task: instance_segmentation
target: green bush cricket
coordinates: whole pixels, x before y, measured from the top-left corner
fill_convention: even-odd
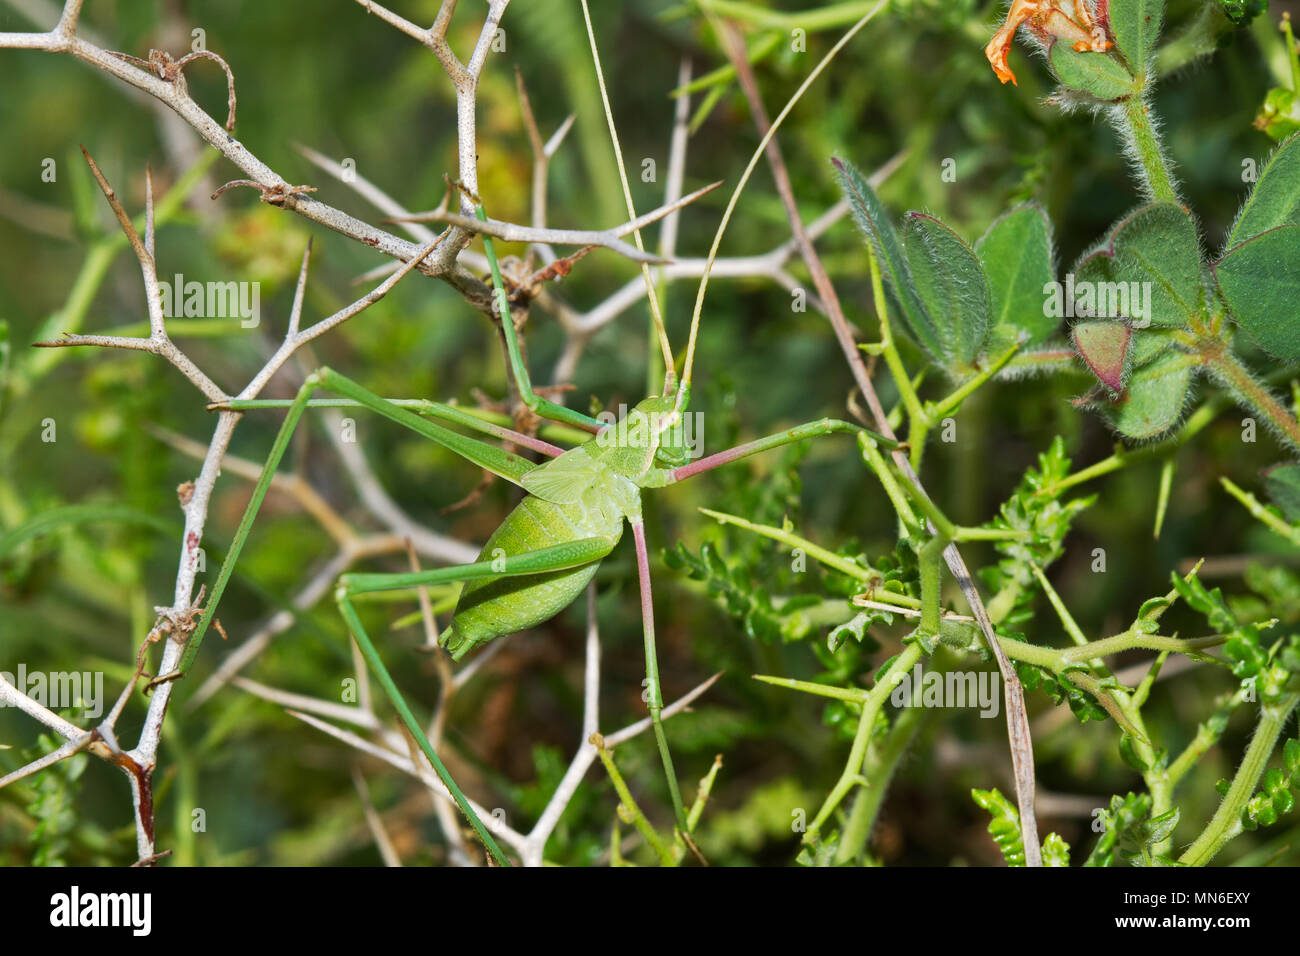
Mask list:
[[[453,582],[464,585],[450,625],[440,636],[440,644],[457,660],[476,647],[551,619],[575,601],[621,538],[624,520],[632,529],[638,570],[646,661],[645,700],[663,764],[679,833],[687,835],[686,817],[661,718],[663,703],[656,656],[650,569],[640,498],[642,489],[662,487],[752,455],[817,436],[839,433],[858,435],[892,449],[900,444],[853,423],[832,419],[817,420],[692,461],[683,438],[682,424],[689,402],[695,348],[709,268],[701,280],[680,380],[661,319],[655,310],[656,327],[665,354],[663,391],[642,401],[616,423],[606,423],[536,395],[523,360],[492,238],[482,235],[494,292],[494,312],[501,320],[511,373],[523,405],[540,418],[589,431],[592,439],[567,451],[430,401],[417,412],[383,398],[329,367],[310,373],[291,403],[224,561],[206,610],[179,668],[186,670],[196,655],[291,436],[307,406],[338,403],[313,401],[313,394],[322,387],[434,441],[481,468],[522,488],[526,495],[490,537],[475,563],[408,573],[352,573],[341,575],[335,593],[338,608],[369,665],[403,722],[497,863],[509,866],[509,861],[442,763],[385,667],[352,602],[355,595]],[[487,433],[550,456],[541,465],[446,427],[430,418]],[[709,259],[710,267],[737,200],[761,154],[763,142],[740,180],[715,235]],[[223,403],[221,409],[242,410],[284,406],[284,401],[250,400]],[[829,55],[805,82],[771,130],[769,138],[799,96],[830,59]],[[487,221],[482,202],[471,196],[478,219]]]

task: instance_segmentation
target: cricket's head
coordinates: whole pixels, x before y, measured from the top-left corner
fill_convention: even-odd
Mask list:
[[[682,412],[677,406],[678,396],[651,396],[637,404],[620,420],[612,423],[598,434],[595,440],[601,451],[601,459],[617,473],[636,481],[657,464],[662,467],[676,467],[689,461],[688,449],[683,437]]]

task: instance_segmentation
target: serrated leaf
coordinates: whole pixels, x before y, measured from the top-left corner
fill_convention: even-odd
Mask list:
[[[1136,80],[1116,59],[1106,54],[1088,51],[1079,52],[1072,49],[1069,43],[1057,40],[1049,50],[1049,60],[1053,73],[1064,86],[1091,94],[1099,99],[1109,101],[1119,99],[1136,93]]]
[[[923,305],[935,324],[935,331],[946,359],[970,364],[976,357],[988,331],[989,307],[988,285],[981,262],[968,244],[949,227],[936,218],[912,211],[905,218],[904,248],[914,285]]]
[[[1107,406],[1104,415],[1119,432],[1130,439],[1145,440],[1157,437],[1170,429],[1179,421],[1190,384],[1193,359],[1184,353],[1170,352],[1131,374],[1125,391],[1118,401]]]
[[[1270,498],[1282,511],[1288,521],[1293,523],[1300,522],[1300,463],[1284,463],[1272,467],[1265,472],[1265,486]]]
[[[1106,244],[1083,259],[1076,268],[1075,314],[1100,318],[1129,317],[1137,329],[1147,325],[1184,326],[1200,311],[1201,259],[1195,226],[1186,210],[1172,203],[1158,203],[1139,208],[1118,223]]]
[[[1164,0],[1109,0],[1108,15],[1110,30],[1119,51],[1126,59],[1134,71],[1144,71],[1147,58],[1151,55],[1162,24],[1164,9]]]
[[[828,646],[831,651],[836,651],[847,639],[851,638],[861,643],[867,626],[871,623],[872,619],[866,612],[860,612],[848,621],[833,628],[828,637]]]
[[[1043,842],[1042,847],[1043,866],[1048,867],[1069,867],[1070,845],[1057,833],[1051,832]]]
[[[1045,309],[1044,290],[1054,279],[1052,263],[1053,255],[1051,225],[1044,211],[1035,202],[1016,207],[995,221],[977,243],[975,249],[987,276],[990,295],[990,326],[995,330],[1011,330],[1028,333],[1030,345],[1046,340],[1056,329],[1061,319]]]
[[[1022,867],[1026,865],[1025,854],[1018,812],[997,788],[985,791],[972,788],[971,795],[976,803],[991,815],[988,831],[998,846],[1008,866],[1015,867]]]
[[[1089,321],[1078,323],[1071,328],[1071,338],[1077,351],[1096,377],[1113,392],[1119,393],[1123,388],[1128,369],[1128,359],[1133,332],[1127,323],[1118,321]]]
[[[1263,349],[1287,361],[1300,361],[1300,324],[1295,320],[1294,309],[1300,298],[1300,225],[1288,225],[1275,228],[1238,245],[1212,267],[1221,293],[1238,325]]]
[[[1279,226],[1300,223],[1300,135],[1293,135],[1278,147],[1266,162],[1258,180],[1242,208],[1230,234],[1228,244],[1229,248]]]
[[[1156,816],[1152,817],[1142,826],[1150,844],[1160,843],[1171,836],[1178,824],[1181,811],[1176,807]]]
[[[855,222],[872,248],[893,307],[914,339],[934,357],[943,357],[943,348],[934,323],[925,310],[917,293],[900,243],[891,221],[867,180],[852,164],[836,159],[834,163]]]

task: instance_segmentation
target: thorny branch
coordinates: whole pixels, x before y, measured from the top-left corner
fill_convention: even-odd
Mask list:
[[[226,454],[242,413],[221,406],[234,399],[255,399],[276,376],[302,380],[301,354],[310,342],[373,305],[412,269],[447,281],[480,309],[490,302],[489,290],[464,267],[483,272],[487,261],[467,246],[476,233],[530,243],[547,265],[557,263],[549,244],[604,245],[637,262],[656,264],[659,283],[704,275],[705,259],[674,259],[679,211],[718,184],[682,196],[690,101],[683,95],[677,103],[664,205],[609,231],[550,230],[546,225],[546,180],[550,161],[573,123],[572,115],[544,142],[520,80],[521,111],[534,155],[531,226],[476,219],[467,196],[478,191],[475,104],[479,76],[509,0],[492,0],[470,60],[461,62],[446,40],[456,0],[444,0],[431,28],[422,29],[374,2],[356,0],[363,8],[429,48],[456,89],[461,212],[416,216],[373,184],[353,174],[345,181],[414,240],[401,239],[309,196],[312,187],[291,185],[232,136],[236,105],[234,76],[223,57],[207,53],[228,75],[228,116],[224,129],[190,98],[182,70],[198,53],[174,59],[164,51],[152,50],[148,61],[107,50],[77,31],[83,0],[66,0],[56,27],[45,33],[0,33],[0,47],[70,54],[151,97],[165,119],[175,115],[246,174],[217,191],[244,184],[259,190],[260,198],[361,242],[399,261],[362,277],[383,282],[338,312],[302,329],[301,319],[311,246],[304,253],[286,335],[241,391],[229,395],[177,347],[168,335],[157,273],[151,176],[146,177],[145,236],[138,235],[111,185],[86,151],[86,159],[140,264],[149,319],[149,336],[67,335],[42,347],[88,346],[147,351],[166,360],[189,379],[218,413],[207,445],[162,431],[157,436],[181,452],[202,460],[198,476],[183,487],[184,531],[171,605],[159,608],[158,622],[141,645],[136,672],[105,721],[87,731],[54,714],[0,678],[0,700],[18,707],[65,738],[64,745],[0,779],[1,787],[86,749],[122,768],[130,784],[136,821],[138,862],[147,866],[158,859],[153,828],[152,783],[164,720],[188,634],[203,596],[193,597],[200,549],[216,480],[223,468],[243,478],[256,478],[257,465]],[[190,699],[196,707],[227,683],[296,710],[298,717],[418,778],[429,787],[454,863],[470,863],[450,799],[425,760],[399,732],[385,726],[370,708],[364,665],[357,661],[362,705],[354,708],[274,690],[236,675],[325,595],[338,576],[358,561],[411,548],[439,562],[466,562],[476,557],[478,548],[437,534],[410,519],[386,493],[356,445],[341,441],[338,411],[326,410],[334,445],[366,511],[385,529],[375,534],[357,531],[299,475],[277,475],[272,486],[292,498],[329,533],[339,550],[311,573],[285,609],[275,613],[235,649]],[[581,743],[548,805],[527,835],[482,812],[483,820],[529,864],[541,865],[547,840],[598,752],[588,741],[599,729],[600,658],[593,599],[589,595]],[[534,295],[539,306],[556,317],[566,333],[566,349],[556,368],[556,382],[570,378],[588,338],[646,294],[639,278],[583,313],[544,289]],[[785,268],[801,247],[798,235],[763,255],[716,260],[711,271],[717,277],[772,278],[788,289],[797,285]],[[148,649],[156,642],[164,645],[140,738],[130,751],[118,746],[113,728],[144,671]],[[452,692],[482,671],[504,640],[455,673],[440,659],[443,689],[431,728],[437,741]],[[659,256],[640,252],[618,238],[661,219]],[[847,203],[840,202],[806,227],[807,237],[817,238],[846,213]],[[679,713],[717,681],[716,675],[662,711],[664,717]],[[342,165],[306,147],[298,147],[317,167],[342,180]],[[649,729],[648,719],[603,737],[609,748]],[[378,734],[379,745],[313,717],[313,713]],[[359,783],[368,823],[383,852],[382,829]],[[435,235],[419,219],[442,220],[450,228]],[[875,174],[876,184],[898,167],[900,155]],[[436,629],[427,601],[421,601],[428,631]],[[683,63],[681,84],[689,82],[689,67]]]

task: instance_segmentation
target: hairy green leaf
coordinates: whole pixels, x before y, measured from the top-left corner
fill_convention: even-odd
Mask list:
[[[1056,41],[1049,50],[1049,59],[1053,72],[1064,86],[1088,93],[1102,100],[1115,100],[1134,94],[1136,90],[1136,80],[1116,59],[1106,54],[1088,51],[1081,52],[1073,50],[1068,42]]]
[[[1265,474],[1265,485],[1271,499],[1279,507],[1290,522],[1300,522],[1300,463],[1291,462],[1272,466]]]
[[[1170,429],[1179,421],[1190,384],[1194,360],[1188,355],[1177,352],[1169,352],[1142,368],[1132,372],[1125,391],[1118,400],[1104,406],[1104,415],[1114,428],[1126,437],[1135,440],[1145,440],[1157,437]]]
[[[1162,24],[1164,9],[1164,0],[1111,0],[1108,9],[1110,31],[1115,40],[1117,48],[1135,72],[1142,72],[1152,52]]]
[[[935,357],[944,358],[942,342],[916,291],[901,244],[884,208],[865,177],[851,164],[835,159],[834,163],[855,222],[867,240],[878,262],[891,303],[916,341]]]
[[[1295,319],[1295,303],[1300,300],[1300,224],[1274,228],[1235,247],[1213,267],[1220,291],[1238,325],[1263,349],[1287,361],[1300,361],[1300,324]]]
[[[1201,284],[1201,259],[1195,226],[1186,210],[1171,203],[1158,203],[1139,208],[1116,225],[1107,243],[1080,261],[1075,270],[1078,279],[1075,297],[1075,313],[1103,318],[1129,317],[1137,329],[1147,325],[1184,326],[1200,310]]]
[[[1265,164],[1257,182],[1243,206],[1229,237],[1228,248],[1282,225],[1300,223],[1300,135],[1293,135],[1276,149]]]
[[[1042,342],[1056,330],[1060,320],[1045,309],[1045,288],[1054,280],[1051,224],[1042,208],[1035,202],[1015,207],[995,221],[977,243],[975,248],[988,280],[991,307],[990,324],[996,332],[1028,333],[1030,345]]]
[[[966,242],[941,221],[922,213],[912,212],[905,217],[905,252],[916,289],[926,310],[935,323],[935,330],[946,360],[970,363],[976,358],[987,334],[989,315],[989,288],[980,260]]]

